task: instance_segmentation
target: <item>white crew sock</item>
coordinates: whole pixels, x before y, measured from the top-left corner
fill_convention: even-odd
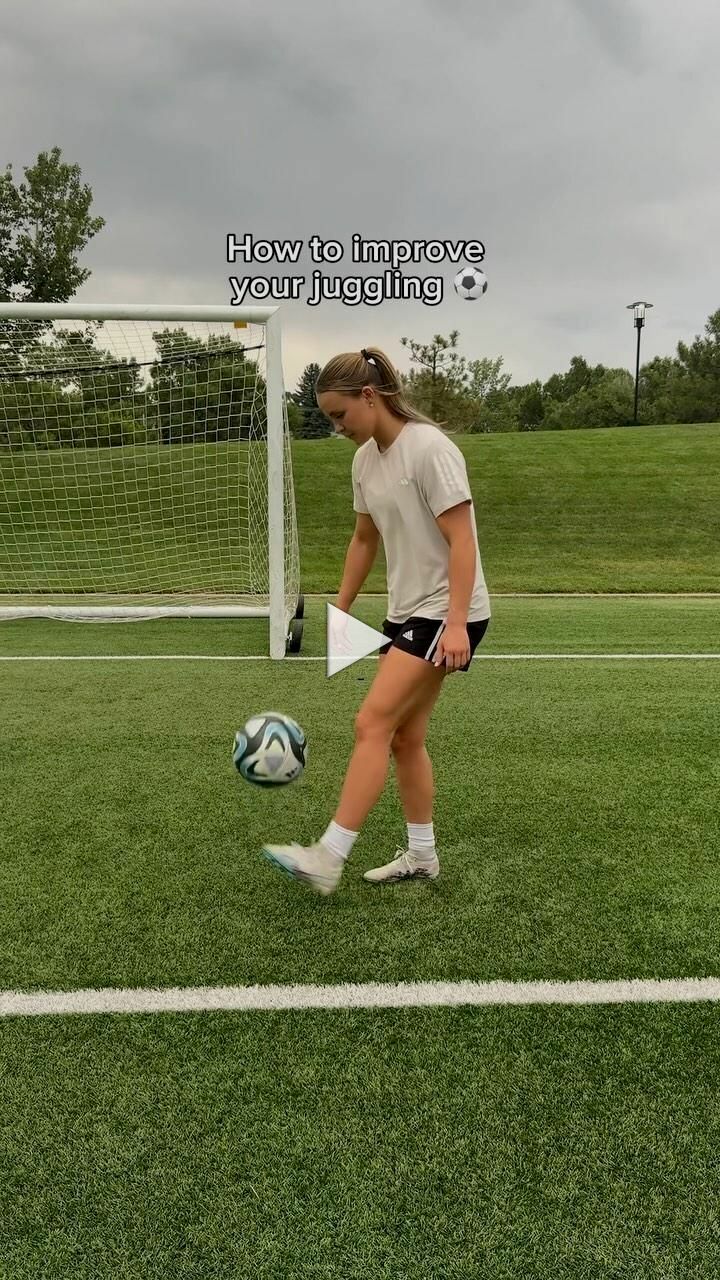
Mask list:
[[[425,824],[417,824],[407,823],[408,841],[409,850],[418,861],[431,862],[436,856],[433,823]]]
[[[347,859],[360,832],[351,831],[339,825],[333,820],[329,825],[325,833],[321,838],[323,845],[331,852],[343,860]]]

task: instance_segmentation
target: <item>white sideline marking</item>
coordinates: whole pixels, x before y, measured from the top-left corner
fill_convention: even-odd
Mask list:
[[[99,655],[60,655],[0,656],[0,662],[131,661],[214,661],[219,662],[270,661],[269,655],[236,655],[170,654],[132,655]],[[624,654],[604,653],[594,654],[572,653],[544,654],[481,654],[476,652],[472,661],[508,660],[629,660],[662,659],[682,660],[689,659],[720,659],[720,653],[705,652],[697,653],[632,653]],[[286,660],[293,664],[301,662],[326,662],[325,656],[309,656],[293,655]],[[378,661],[376,654],[368,658],[363,660]]]
[[[720,978],[689,978],[672,980],[636,979],[607,982],[427,982],[391,984],[281,985],[152,989],[91,989],[62,992],[0,992],[0,1017],[82,1014],[275,1010],[306,1009],[396,1008],[463,1005],[486,1006],[544,1004],[588,1005],[593,1004],[695,1002],[720,1000]]]

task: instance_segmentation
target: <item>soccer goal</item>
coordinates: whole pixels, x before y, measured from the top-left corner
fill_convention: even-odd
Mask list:
[[[279,308],[212,306],[109,306],[43,303],[1,304],[0,309],[0,619],[38,616],[74,621],[122,621],[169,617],[268,617],[271,658],[300,649],[303,616],[291,454],[282,369]]]

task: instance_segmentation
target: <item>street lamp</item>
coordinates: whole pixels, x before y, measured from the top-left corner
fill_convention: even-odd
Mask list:
[[[626,309],[632,309],[634,312],[634,323],[637,330],[637,343],[636,362],[635,385],[634,410],[634,423],[637,424],[638,395],[639,367],[640,353],[640,339],[641,329],[645,322],[645,312],[646,308],[651,308],[653,303],[639,301],[632,304],[628,304]]]

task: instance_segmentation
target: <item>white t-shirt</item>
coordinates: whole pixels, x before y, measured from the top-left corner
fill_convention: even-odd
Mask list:
[[[370,514],[382,537],[387,564],[388,620],[402,623],[413,615],[446,620],[449,609],[449,548],[434,518],[468,499],[476,549],[476,576],[468,614],[468,622],[491,618],[490,602],[481,562],[474,509],[464,457],[458,447],[439,428],[427,423],[407,422],[389,448],[382,453],[373,437],[356,450],[351,468],[355,512]]]

